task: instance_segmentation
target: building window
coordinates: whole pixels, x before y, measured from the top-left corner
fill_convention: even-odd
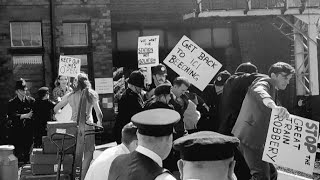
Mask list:
[[[224,48],[230,46],[232,43],[232,32],[231,28],[213,28],[212,34],[214,41],[213,40],[214,47],[220,48]]]
[[[12,22],[10,23],[11,43],[11,47],[40,47],[42,46],[41,27],[41,23],[39,22]]]
[[[117,32],[117,50],[120,51],[127,51],[131,50],[136,51],[137,49],[138,43],[138,39],[140,32],[137,30],[130,30],[128,31],[121,31]]]
[[[88,32],[87,23],[63,23],[63,45],[66,46],[87,46],[88,44]]]
[[[159,47],[162,48],[164,47],[164,31],[159,29],[144,29],[142,32],[143,36],[154,36],[159,35]]]
[[[37,94],[38,89],[44,85],[44,81],[43,62],[42,55],[29,55],[25,56],[12,56],[13,66],[13,73],[14,79],[24,78],[27,82],[28,90],[31,95],[35,97]]]
[[[202,48],[210,48],[212,47],[211,42],[211,29],[209,28],[206,28],[202,29],[197,29],[191,30],[190,34],[191,36],[192,41],[193,41],[199,46]]]

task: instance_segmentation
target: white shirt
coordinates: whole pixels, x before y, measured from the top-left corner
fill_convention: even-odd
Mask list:
[[[111,164],[116,157],[122,154],[129,154],[130,152],[128,148],[123,144],[120,144],[120,145],[107,149],[100,154],[97,158],[97,159],[93,161],[93,162],[90,166],[85,177],[85,180],[106,180],[108,179],[109,171]]]
[[[154,161],[161,167],[163,166],[161,157],[152,151],[144,147],[139,145],[136,149],[136,151],[150,158]],[[167,173],[164,173],[157,176],[155,180],[176,180],[171,174]]]

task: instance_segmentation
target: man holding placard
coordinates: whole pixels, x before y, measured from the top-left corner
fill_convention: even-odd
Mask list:
[[[277,105],[277,100],[276,96],[277,90],[285,90],[295,71],[291,65],[283,62],[279,62],[272,65],[269,70],[268,75],[271,77],[262,78],[255,80],[249,88],[242,105],[239,115],[232,131],[232,134],[240,139],[240,149],[250,169],[252,179],[265,180],[277,180],[277,173],[275,167],[270,163],[264,162],[262,158],[264,147],[266,140],[270,118],[272,108],[273,109],[278,110],[280,119],[287,118],[289,114],[286,108]]]

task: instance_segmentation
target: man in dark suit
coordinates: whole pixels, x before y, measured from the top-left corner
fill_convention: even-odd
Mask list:
[[[133,71],[130,75],[128,81],[128,87],[122,95],[119,101],[118,106],[118,113],[115,124],[114,131],[115,138],[117,143],[120,144],[121,142],[121,133],[122,129],[126,124],[130,122],[132,116],[137,113],[143,110],[143,100],[141,95],[141,91],[144,87],[144,75],[139,71]]]
[[[132,119],[133,124],[137,126],[138,130],[137,134],[138,142],[138,146],[135,151],[134,151],[129,154],[119,156],[114,159],[109,170],[109,180],[141,180],[139,179],[148,180],[176,180],[167,170],[163,168],[163,161],[169,154],[172,148],[173,132],[173,124],[180,120],[180,116],[178,112],[168,109],[152,109],[143,111],[133,116]]]
[[[283,62],[278,62],[271,66],[268,73],[270,77],[257,79],[257,80],[253,82],[248,91],[243,102],[239,115],[231,133],[240,140],[240,149],[250,169],[252,179],[263,180],[277,180],[277,172],[273,164],[262,161],[262,157],[270,120],[271,110],[274,109],[278,110],[280,119],[287,118],[289,114],[286,108],[277,105],[276,94],[277,90],[285,90],[295,71],[291,65]]]

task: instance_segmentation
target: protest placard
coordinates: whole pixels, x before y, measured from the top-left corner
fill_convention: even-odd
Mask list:
[[[70,77],[76,77],[78,73],[80,73],[81,64],[81,60],[80,59],[66,56],[60,56],[59,63],[59,75]]]
[[[138,53],[137,51],[138,57],[138,66],[139,68],[144,67],[150,67],[155,66],[159,64],[159,48],[158,50],[159,44],[159,37],[158,35],[156,36],[143,36],[138,38]]]
[[[102,94],[113,93],[113,78],[95,78],[95,90],[98,94]]]
[[[219,62],[207,53],[196,44],[184,35],[174,48],[165,59],[163,62],[178,74],[185,77],[195,86],[202,91],[206,87],[222,66]]]
[[[285,167],[289,168],[310,174],[314,173],[313,172],[317,148],[317,144],[319,129],[319,122],[300,117],[299,116],[291,115],[286,119],[280,119],[277,110],[272,110],[269,127],[262,160]]]

